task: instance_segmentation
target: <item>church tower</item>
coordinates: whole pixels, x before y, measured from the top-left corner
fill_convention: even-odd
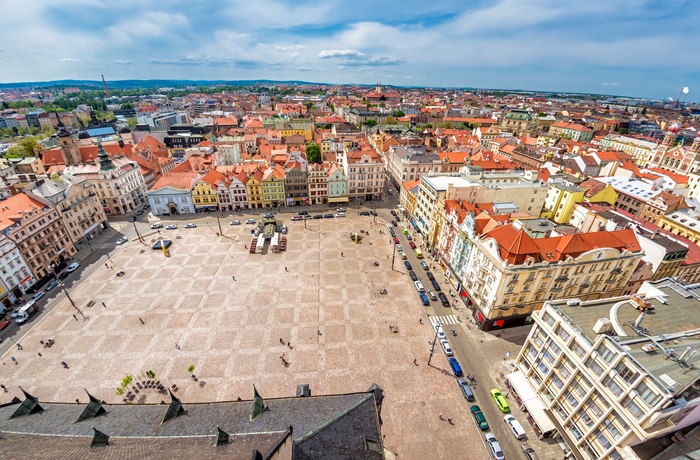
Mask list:
[[[694,140],[690,148],[690,151],[697,155],[700,154],[700,134],[698,134],[698,135]]]
[[[57,135],[63,160],[66,166],[76,165],[82,162],[82,160],[76,140],[72,136],[70,132],[68,131],[59,118],[58,125]]]
[[[107,173],[110,171],[116,171],[116,167],[113,163],[108,154],[104,149],[100,141],[98,139],[98,157],[100,169],[100,173]]]
[[[668,147],[673,147],[674,144],[676,140],[678,132],[679,132],[679,127],[676,123],[669,128],[667,133],[666,134],[663,139],[662,144]]]
[[[377,94],[381,94],[382,92],[382,86],[380,82],[376,84],[376,92]]]

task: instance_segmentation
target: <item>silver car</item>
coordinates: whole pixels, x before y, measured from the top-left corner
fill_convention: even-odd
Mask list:
[[[504,460],[505,458],[504,454],[496,438],[491,432],[485,434],[485,439],[489,448],[490,452],[494,459],[499,460]]]

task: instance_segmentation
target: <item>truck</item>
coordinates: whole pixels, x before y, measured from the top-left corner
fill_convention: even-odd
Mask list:
[[[30,317],[32,315],[38,311],[38,305],[35,300],[31,300],[23,306],[21,307],[18,315],[15,320],[16,324],[21,324],[27,321]]]

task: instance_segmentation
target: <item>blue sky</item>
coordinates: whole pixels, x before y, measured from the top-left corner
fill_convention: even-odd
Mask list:
[[[700,2],[689,0],[489,0],[431,0],[344,1],[192,0],[61,0],[0,0],[0,82],[66,79],[99,79],[102,73],[108,80],[131,79],[252,79],[301,80],[334,83],[356,83],[431,86],[461,86],[603,93],[656,98],[677,97],[683,85],[691,88],[686,100],[700,100]]]

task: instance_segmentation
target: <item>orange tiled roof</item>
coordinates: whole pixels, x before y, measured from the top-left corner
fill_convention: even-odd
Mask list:
[[[530,257],[534,258],[535,262],[545,261],[554,262],[565,260],[568,256],[577,257],[586,252],[598,248],[612,248],[621,251],[626,249],[632,252],[640,252],[641,248],[632,229],[627,229],[610,232],[604,231],[572,234],[556,237],[532,239],[524,229],[517,229],[511,223],[496,228],[485,233],[483,238],[493,238],[498,242],[501,259],[511,264],[523,264]]]
[[[48,206],[30,197],[23,193],[19,193],[19,194],[11,196],[5,200],[0,205],[0,229],[4,230],[9,227],[22,220],[25,214],[29,212],[39,210]]]
[[[191,191],[200,178],[199,174],[193,171],[185,172],[172,172],[172,171],[160,177],[151,188],[152,191],[158,190],[167,187],[169,187],[180,190],[187,190]]]

